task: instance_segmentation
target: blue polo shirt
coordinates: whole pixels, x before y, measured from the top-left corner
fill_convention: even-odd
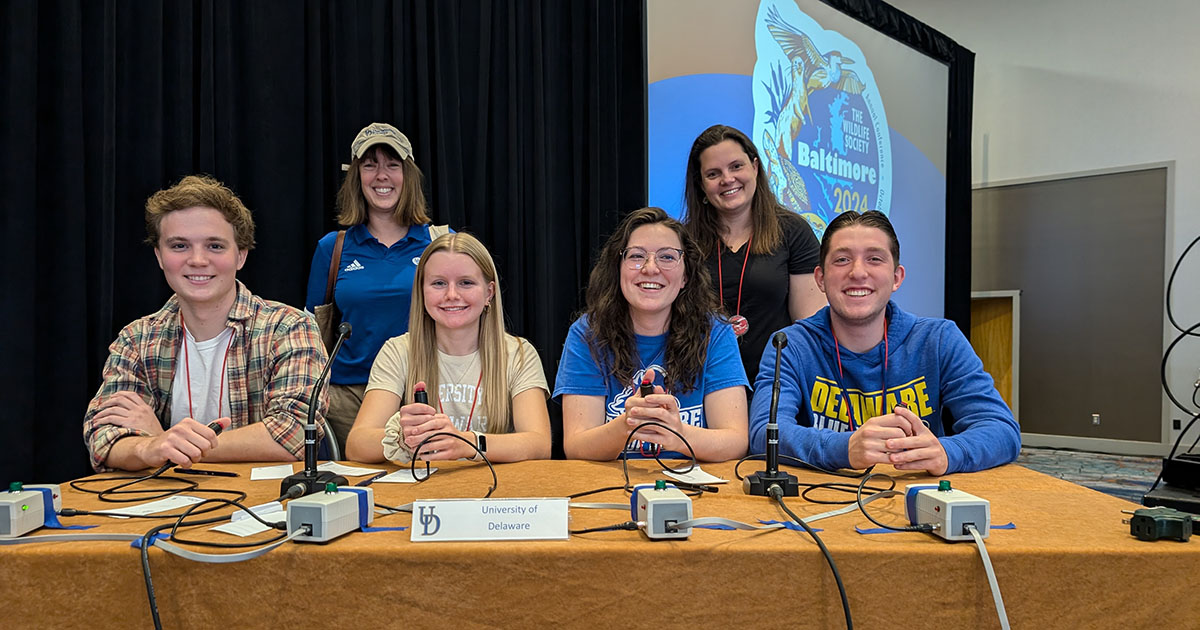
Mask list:
[[[353,330],[336,357],[331,372],[331,383],[346,385],[368,383],[371,368],[377,354],[387,339],[407,333],[409,313],[416,267],[420,257],[431,241],[428,224],[411,226],[406,236],[390,247],[385,247],[372,235],[363,223],[347,229],[333,298],[341,312],[343,320],[352,324]],[[314,254],[307,291],[306,308],[311,311],[324,300],[330,262],[337,235],[336,230],[321,238]]]

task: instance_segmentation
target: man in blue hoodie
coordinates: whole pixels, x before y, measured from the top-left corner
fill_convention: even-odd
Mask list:
[[[925,471],[934,476],[985,469],[1014,461],[1020,450],[1020,430],[1009,408],[1000,397],[977,355],[957,327],[946,319],[917,317],[901,310],[889,297],[902,285],[906,271],[899,263],[899,243],[890,221],[881,213],[846,211],[831,222],[824,233],[814,278],[830,305],[809,318],[782,329],[789,341],[780,358],[781,389],[778,407],[780,452],[824,469],[863,468],[883,462],[901,470]],[[750,441],[752,452],[763,452],[776,359],[774,347],[768,345],[762,357],[750,413]],[[943,419],[947,411],[954,418],[949,436]]]

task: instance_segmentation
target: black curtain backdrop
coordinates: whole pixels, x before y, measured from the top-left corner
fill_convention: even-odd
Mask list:
[[[5,393],[0,481],[57,482],[90,473],[82,440],[82,413],[97,387],[108,345],[125,323],[158,309],[170,294],[143,235],[144,199],[190,173],[210,173],[236,190],[256,215],[257,246],[239,277],[257,294],[301,307],[314,243],[334,225],[334,198],[354,133],[372,120],[393,123],[411,138],[436,221],[479,235],[497,260],[510,330],[535,344],[552,385],[566,329],[580,304],[594,252],[624,214],[646,203],[644,0],[456,0],[256,1],[0,0],[0,187],[3,235],[0,381]],[[950,65],[947,173],[947,317],[969,331],[970,233],[970,146],[973,52],[879,0],[822,0],[831,6]],[[559,407],[551,403],[552,423],[560,427]]]
[[[411,137],[436,222],[479,235],[496,258],[511,331],[531,339],[552,382],[568,325],[579,306],[594,252],[622,215],[645,203],[645,14],[643,1],[535,0],[270,1],[143,2],[132,0],[8,0],[0,3],[0,188],[3,192],[3,329],[4,443],[0,481],[57,482],[89,473],[81,432],[83,409],[97,388],[108,345],[124,324],[159,308],[171,293],[144,238],[143,205],[147,196],[191,173],[210,173],[237,191],[256,216],[257,244],[239,278],[262,297],[302,306],[312,252],[319,237],[334,227],[334,198],[354,134],[369,121],[391,122]]]

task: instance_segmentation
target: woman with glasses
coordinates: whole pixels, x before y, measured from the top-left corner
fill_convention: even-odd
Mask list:
[[[584,314],[571,325],[560,362],[554,397],[562,396],[564,449],[568,458],[609,460],[620,457],[632,432],[634,438],[624,456],[686,457],[687,450],[677,433],[688,441],[699,460],[722,461],[743,457],[747,448],[746,380],[731,327],[714,312],[717,306],[707,270],[685,227],[658,208],[644,208],[629,214],[605,244],[590,276]],[[636,427],[651,420],[671,428],[674,433],[657,426]],[[640,393],[646,379],[653,387],[652,393]]]
[[[716,286],[715,291],[739,341],[744,366],[750,382],[754,383],[764,348],[773,333],[799,319],[808,318],[827,303],[812,277],[819,260],[819,243],[806,219],[782,207],[769,187],[766,171],[752,142],[739,129],[716,124],[698,135],[690,151],[685,176],[686,226],[690,235],[695,239]]]
[[[363,403],[348,438],[348,457],[361,463],[388,460],[406,463],[413,459],[413,450],[429,437],[417,458],[425,460],[479,459],[476,449],[494,463],[549,458],[551,437],[546,401],[547,387],[539,355],[528,341],[506,333],[495,264],[485,247],[471,234],[453,233],[436,238],[422,254],[416,267],[410,314],[411,326],[406,334],[387,340],[373,366]],[[428,402],[415,401],[417,389],[424,390]],[[437,433],[449,433],[460,437],[432,436]]]

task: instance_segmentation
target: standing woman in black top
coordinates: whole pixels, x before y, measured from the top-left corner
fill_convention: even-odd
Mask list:
[[[724,125],[715,125],[702,132],[693,143],[688,160],[685,180],[686,226],[705,256],[719,297],[739,339],[742,360],[749,381],[754,384],[763,352],[772,334],[796,320],[810,316],[827,304],[824,295],[817,289],[812,273],[819,260],[819,244],[810,226],[802,217],[783,208],[771,190],[756,147],[742,131]]]

